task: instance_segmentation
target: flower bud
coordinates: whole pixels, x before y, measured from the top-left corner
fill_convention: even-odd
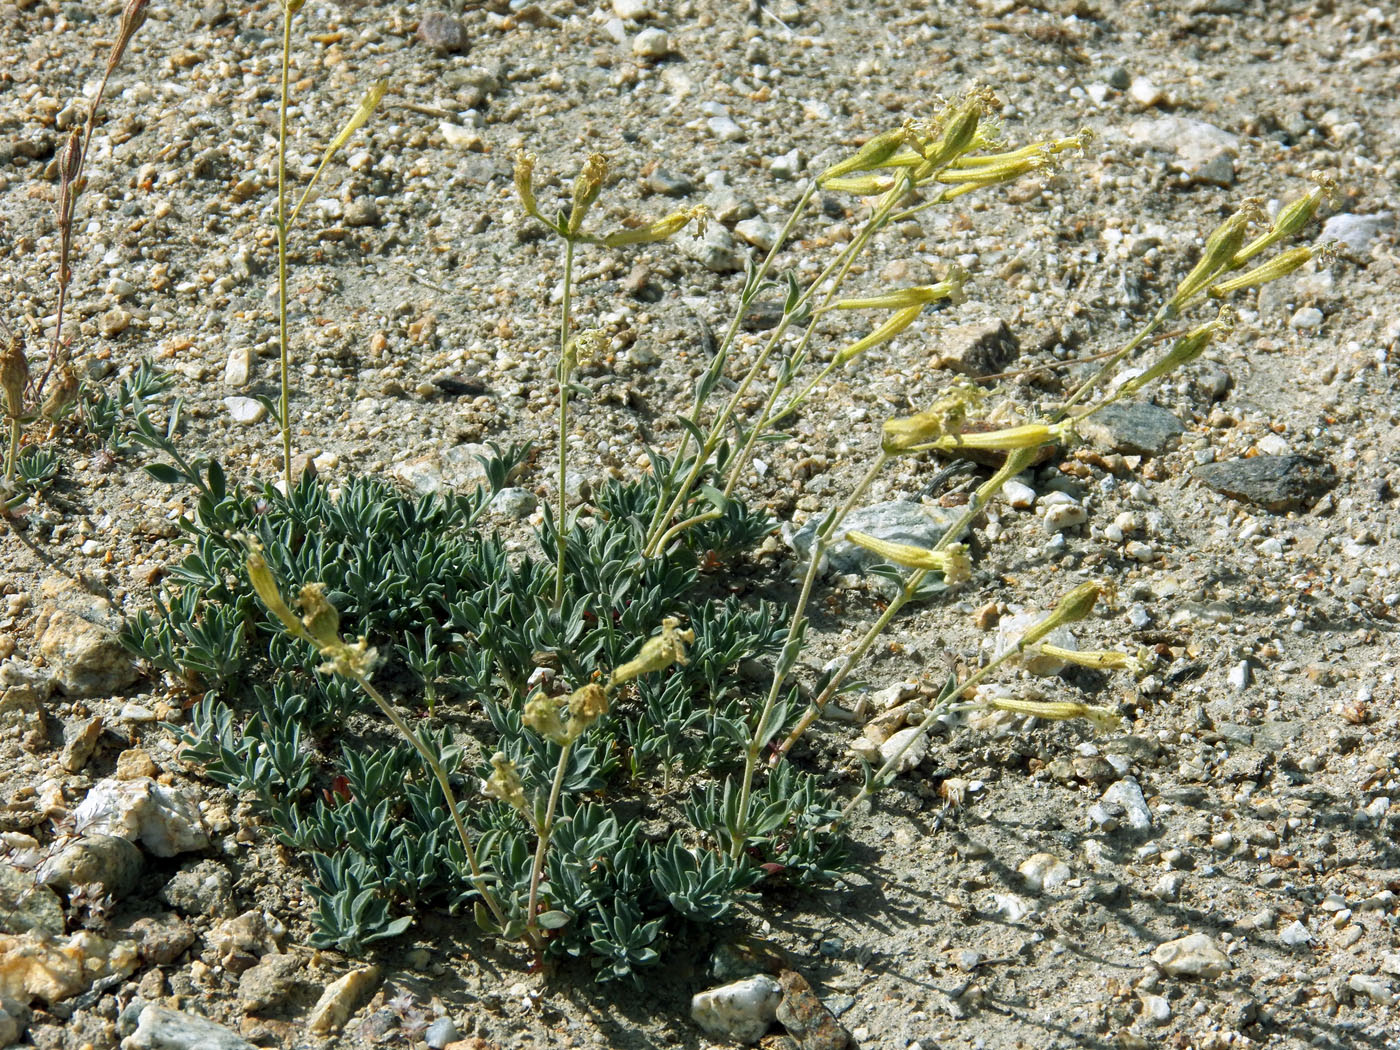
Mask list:
[[[302,611],[302,621],[311,639],[321,648],[326,648],[340,643],[339,629],[340,621],[338,612],[326,596],[324,583],[316,582],[303,585],[298,597],[298,605]]]
[[[1217,283],[1208,288],[1208,295],[1214,298],[1220,298],[1231,293],[1254,286],[1268,283],[1292,273],[1322,252],[1322,246],[1300,246],[1282,252],[1270,260],[1244,273]]]
[[[1137,655],[1115,650],[1080,650],[1064,648],[1047,643],[1037,646],[1037,651],[1041,654],[1069,664],[1099,670],[1128,670],[1135,674],[1141,674],[1148,664],[1142,650]]]
[[[588,158],[574,185],[572,206],[567,223],[567,232],[571,237],[577,234],[588,212],[600,194],[608,172],[607,159],[600,153],[592,153]]]
[[[527,803],[522,782],[514,763],[508,759],[504,752],[497,751],[491,758],[492,772],[482,783],[482,793],[489,797],[495,798],[510,806],[522,815],[526,815]]]
[[[1039,701],[1018,699],[1007,697],[990,697],[983,701],[988,707],[1031,717],[1054,721],[1084,718],[1092,722],[1097,729],[1106,731],[1118,728],[1122,721],[1121,717],[1109,709],[1077,702],[1065,701]]]
[[[1233,261],[1235,268],[1243,265],[1271,246],[1300,232],[1314,217],[1322,202],[1335,194],[1336,184],[1334,180],[1320,172],[1313,172],[1313,178],[1318,185],[1309,193],[1281,208],[1268,230],[1238,252]]]
[[[1205,288],[1215,276],[1229,268],[1241,246],[1250,220],[1257,211],[1257,207],[1246,205],[1215,229],[1207,240],[1200,260],[1180,285],[1166,308],[1172,316],[1176,315],[1186,303]]]
[[[1229,332],[1233,326],[1233,317],[1227,308],[1222,308],[1215,319],[1190,331],[1175,342],[1168,353],[1144,372],[1124,382],[1115,396],[1114,400],[1132,396],[1159,378],[1199,357],[1217,335]]]
[[[63,414],[66,408],[76,400],[79,387],[78,379],[71,365],[64,363],[58,368],[55,382],[44,399],[40,412],[42,417],[52,422],[58,420]]]
[[[861,176],[832,178],[822,183],[822,188],[834,192],[847,192],[862,196],[872,196],[886,192],[895,185],[895,179],[888,176],[869,175]]]
[[[914,286],[872,297],[846,299],[836,302],[835,308],[841,310],[868,309],[899,309],[944,300],[950,301],[956,304],[962,300],[963,286],[967,278],[967,273],[959,268],[954,270],[946,281],[930,285]]]
[[[846,364],[867,350],[892,340],[915,320],[923,310],[923,303],[919,303],[897,312],[883,324],[863,338],[842,348],[835,356],[834,363],[838,367]]]
[[[1005,451],[1017,449],[1034,449],[1062,440],[1071,428],[1066,424],[1043,424],[1037,423],[991,431],[980,431],[946,434],[928,443],[928,447],[950,450],[960,448]]]
[[[1099,596],[1108,590],[1108,584],[1102,581],[1089,581],[1066,593],[1047,617],[1028,630],[1017,643],[1017,647],[1023,649],[1036,644],[1054,630],[1066,624],[1080,621],[1088,616]]]
[[[568,739],[575,739],[609,710],[609,702],[607,694],[603,686],[597,683],[591,683],[576,690],[569,697],[567,703],[570,714],[566,730]]]
[[[971,384],[958,384],[928,409],[909,417],[887,420],[883,426],[882,446],[887,453],[896,454],[922,446],[961,427],[969,411],[983,400],[985,393]]]
[[[536,692],[526,701],[522,715],[522,721],[525,726],[545,738],[556,744],[563,745],[569,738],[557,704],[542,693]]]
[[[668,616],[663,620],[661,633],[647,640],[636,657],[614,670],[610,678],[610,686],[615,687],[643,674],[665,669],[673,663],[685,665],[685,645],[694,642],[694,630],[678,630],[679,620]]]
[[[22,337],[16,333],[11,333],[0,351],[0,385],[6,398],[7,414],[16,419],[23,415],[24,395],[30,379],[29,367]]]
[[[249,553],[245,562],[251,585],[264,605],[294,636],[307,640],[312,640],[301,620],[292,611],[282,597],[276,578],[267,564],[256,541],[248,540]]]
[[[620,247],[633,244],[652,243],[668,239],[685,228],[693,220],[696,224],[696,236],[703,236],[709,215],[708,209],[702,204],[691,208],[671,213],[661,219],[636,229],[620,231],[603,237],[601,242],[608,247]]]
[[[904,128],[899,128],[879,134],[868,141],[851,157],[828,168],[817,177],[818,185],[825,189],[831,189],[830,180],[858,171],[867,171],[880,168],[905,144],[906,136]]]
[[[527,214],[544,222],[539,212],[533,188],[533,175],[536,159],[534,155],[521,150],[516,153],[514,168],[514,184],[518,195]]]
[[[971,563],[967,547],[962,544],[953,544],[942,550],[931,550],[914,545],[882,540],[865,533],[853,530],[845,534],[848,541],[879,555],[894,564],[902,567],[942,573],[946,582],[950,584],[961,582],[970,577]]]

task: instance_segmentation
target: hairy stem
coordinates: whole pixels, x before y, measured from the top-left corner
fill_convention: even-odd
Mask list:
[[[569,740],[562,745],[543,820],[537,831],[537,845],[532,865],[527,912],[527,937],[537,937],[537,910],[539,886],[542,880],[549,841],[552,834],[554,819],[573,742]]]
[[[569,386],[572,370],[569,366],[569,343],[571,324],[572,281],[575,243],[571,237],[565,237],[563,290],[561,313],[560,338],[558,432],[558,494],[556,557],[556,574],[553,606],[556,610],[562,607],[564,593],[567,546],[567,502],[566,483],[567,479]]]
[[[290,417],[290,364],[288,338],[288,226],[286,212],[286,174],[291,36],[293,13],[290,6],[284,4],[284,18],[281,63],[279,118],[279,134],[277,158],[277,214],[276,223],[278,258],[278,305],[280,396],[278,408],[283,454],[283,480],[289,495],[292,488],[292,443]]]
[[[811,595],[820,566],[832,536],[892,456],[882,449],[871,467],[855,486],[845,502],[834,512],[816,532],[809,554],[809,561],[798,600],[794,608],[783,650],[774,671],[771,685],[745,750],[745,766],[741,781],[737,824],[731,844],[731,854],[737,860],[742,853],[745,840],[753,782],[763,745],[772,735],[770,723],[774,716],[785,680],[795,665],[800,651],[800,643],[806,623],[805,611]]]
[[[445,799],[471,872],[472,883],[500,927],[504,928],[506,924],[505,913],[487,881],[474,847],[461,816],[459,804],[450,783],[448,775],[439,758],[394,710],[385,697],[373,686],[365,675],[356,673],[353,678],[405,740],[409,742],[428,765]],[[538,947],[532,932],[527,930],[527,939],[533,949]]]

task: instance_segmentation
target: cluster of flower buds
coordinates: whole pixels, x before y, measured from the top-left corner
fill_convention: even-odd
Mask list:
[[[606,184],[609,171],[606,157],[598,152],[589,156],[574,184],[568,213],[551,220],[541,212],[534,185],[535,156],[524,151],[516,153],[514,168],[514,182],[517,195],[526,213],[568,241],[597,244],[611,248],[665,241],[693,224],[697,236],[704,236],[710,211],[704,205],[678,210],[653,221],[637,218],[626,221],[623,229],[599,236],[583,233],[583,224]]]

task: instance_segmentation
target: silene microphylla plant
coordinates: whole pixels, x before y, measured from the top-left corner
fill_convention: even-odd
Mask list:
[[[923,117],[884,130],[807,182],[770,251],[746,270],[731,320],[672,427],[674,443],[647,450],[651,470],[571,504],[566,486],[577,369],[608,351],[606,334],[575,315],[577,258],[703,233],[708,216],[699,207],[598,228],[595,207],[614,179],[606,156],[590,155],[563,200],[542,200],[532,155],[516,157],[514,181],[522,212],[558,243],[563,275],[555,369],[557,427],[537,552],[514,556],[486,525],[493,495],[529,466],[529,447],[495,448],[478,491],[412,499],[375,479],[349,479],[336,490],[311,476],[261,488],[229,486],[216,463],[166,469],[200,491],[186,559],[174,570],[162,617],[139,619],[127,636],[132,649],[201,693],[184,732],[187,756],[252,801],[279,840],[307,856],[317,942],[356,952],[408,930],[422,908],[471,913],[485,935],[522,945],[538,960],[584,959],[600,979],[633,977],[677,942],[721,937],[768,893],[830,881],[846,867],[845,840],[876,794],[889,785],[941,716],[958,710],[1118,728],[1118,711],[1085,701],[1016,699],[984,687],[999,671],[1037,655],[1110,672],[1144,673],[1151,654],[1060,645],[1064,628],[1087,628],[1113,593],[1107,580],[1079,582],[981,666],[941,683],[898,748],[870,762],[852,786],[794,750],[843,694],[884,630],[933,584],[966,588],[978,573],[970,533],[979,515],[1049,446],[1072,444],[1082,421],[1194,361],[1231,330],[1230,299],[1317,260],[1325,247],[1293,244],[1330,191],[1326,180],[1268,218],[1249,201],[1209,234],[1200,258],[1137,333],[1045,417],[1011,421],[988,413],[989,389],[955,382],[921,410],[882,422],[859,480],[817,524],[791,607],[710,594],[703,567],[750,552],[775,527],[740,490],[760,449],[875,348],[892,343],[930,310],[959,302],[972,277],[952,266],[940,282],[868,292],[854,287],[859,262],[880,232],[939,206],[1053,169],[1089,147],[1088,132],[1011,147],[1000,142],[994,94],[977,88]],[[883,470],[906,456],[994,454],[998,465],[975,483],[957,517],[929,547],[890,541],[847,526]],[[815,677],[801,666],[826,554],[845,540],[879,557],[894,592],[847,652]],[[807,279],[778,266],[819,192],[848,195],[861,218],[857,230]],[[739,339],[742,317],[766,294],[782,297],[781,319],[752,343]],[[869,319],[856,339],[837,335],[851,314]],[[347,126],[351,133],[371,115],[374,96]],[[1186,325],[1188,314],[1210,303],[1216,312]],[[293,217],[279,210],[279,249]]]

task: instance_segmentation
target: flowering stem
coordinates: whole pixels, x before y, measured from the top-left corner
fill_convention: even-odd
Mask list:
[[[290,4],[283,3],[284,19],[281,64],[281,85],[279,109],[279,135],[277,161],[277,217],[276,222],[278,261],[278,302],[280,397],[278,407],[279,421],[283,450],[283,480],[289,496],[292,488],[292,443],[290,421],[290,366],[288,340],[288,227],[286,213],[286,166],[289,98],[289,78],[292,22],[294,12]]]
[[[573,744],[573,740],[566,740],[561,746],[561,750],[542,823],[537,829],[537,846],[533,860],[528,901],[526,935],[533,945],[537,935],[537,915],[538,893],[543,874],[548,845],[552,833],[557,806],[561,793],[567,765]]]
[[[806,622],[805,612],[822,561],[832,536],[892,456],[882,449],[872,465],[856,485],[846,500],[816,532],[809,554],[809,562],[799,598],[793,612],[784,646],[774,671],[770,688],[745,750],[745,765],[742,777],[736,828],[731,843],[731,854],[737,860],[742,853],[745,841],[753,781],[762,748],[777,730],[770,726],[784,682],[796,663]]]
[[[901,590],[861,639],[846,655],[837,671],[811,703],[803,716],[775,752],[771,763],[775,765],[785,757],[815,721],[896,614],[915,596],[926,578],[929,570],[915,568],[906,580]],[[1026,468],[1038,449],[1014,451],[999,470],[978,489],[963,512],[940,537],[930,550],[938,552],[959,541],[976,517],[1006,482]]]
[[[461,816],[457,799],[451,787],[447,773],[436,754],[419,738],[363,673],[355,672],[352,677],[395,728],[417,751],[429,767],[445,799],[471,872],[472,883],[501,928],[505,929],[506,921],[503,909],[487,882],[474,847]],[[538,948],[533,931],[527,928],[526,939],[532,948]]]
[[[564,269],[560,335],[558,438],[558,489],[556,573],[553,607],[559,609],[563,602],[567,545],[567,500],[566,496],[568,433],[568,410],[570,371],[567,361],[571,316],[572,278],[575,243],[573,237],[565,237]]]

